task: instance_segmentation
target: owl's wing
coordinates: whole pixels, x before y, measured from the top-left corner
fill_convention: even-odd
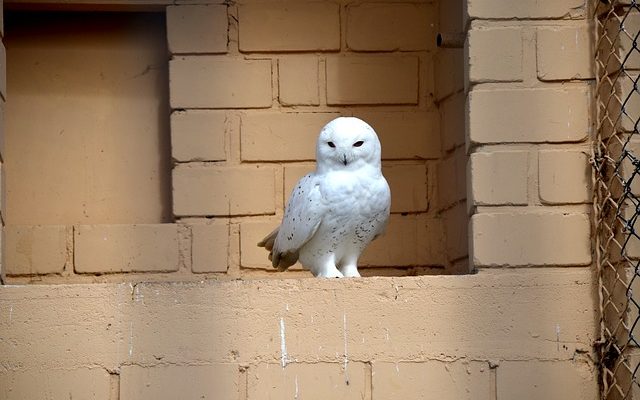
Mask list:
[[[283,220],[280,226],[258,244],[271,251],[270,258],[274,267],[283,270],[294,264],[298,259],[299,249],[312,238],[322,221],[326,206],[321,194],[320,186],[314,174],[308,174],[299,181],[294,189],[288,202]]]

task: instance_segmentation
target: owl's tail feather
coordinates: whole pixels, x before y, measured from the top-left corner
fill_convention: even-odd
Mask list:
[[[268,258],[272,263],[273,267],[277,269],[282,272],[292,265],[296,263],[298,259],[298,253],[296,252],[278,253],[277,251],[274,255],[273,247],[274,248],[275,241],[279,231],[279,227],[278,227],[264,238],[257,244],[259,247],[263,247],[270,252]]]

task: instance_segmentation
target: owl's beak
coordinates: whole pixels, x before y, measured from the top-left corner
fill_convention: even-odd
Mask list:
[[[343,164],[346,166],[348,164],[346,154],[343,154]]]

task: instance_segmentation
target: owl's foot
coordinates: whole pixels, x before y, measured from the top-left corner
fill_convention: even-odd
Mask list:
[[[344,277],[361,277],[357,269],[357,265],[353,264],[355,265],[346,265],[341,267],[340,270]]]
[[[340,272],[337,268],[333,267],[328,267],[318,271],[318,273],[314,275],[320,278],[340,278],[344,277],[343,273]]]

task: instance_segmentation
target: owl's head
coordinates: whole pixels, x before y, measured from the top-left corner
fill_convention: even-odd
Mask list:
[[[368,166],[380,169],[381,159],[381,146],[378,138],[373,128],[361,119],[353,117],[340,117],[331,121],[323,127],[318,138],[316,151],[317,165],[318,170],[356,169]]]

